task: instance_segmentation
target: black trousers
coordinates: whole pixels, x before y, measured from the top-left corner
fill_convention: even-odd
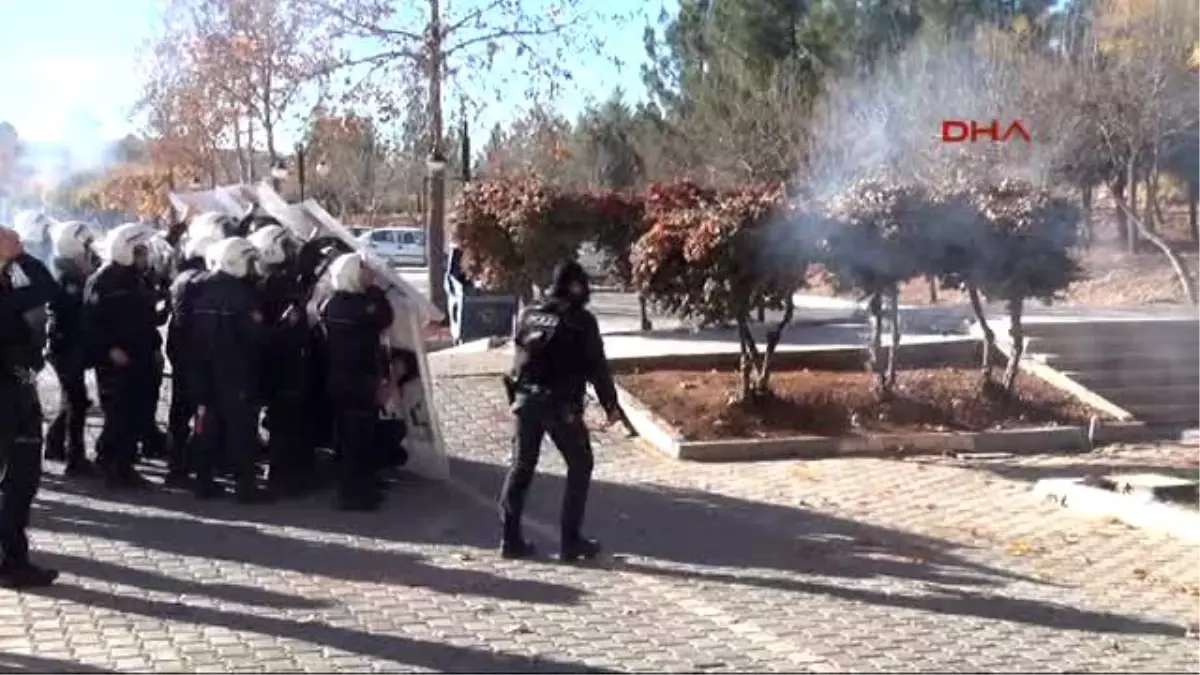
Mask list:
[[[21,567],[29,562],[29,545],[26,531],[29,524],[32,503],[39,487],[42,469],[41,409],[36,388],[32,383],[20,383],[0,382],[0,568]]]
[[[305,390],[286,390],[273,393],[268,401],[266,417],[268,434],[269,476],[271,484],[283,487],[295,486],[311,479],[316,471],[316,451],[308,417],[308,401]]]
[[[144,418],[140,440],[142,455],[146,457],[157,458],[165,456],[168,450],[168,437],[158,425],[157,418],[158,405],[161,397],[161,391],[164,374],[161,361],[156,361],[150,371],[146,387],[143,391],[144,398],[140,404],[141,414]]]
[[[594,463],[589,434],[581,413],[572,408],[545,401],[529,400],[517,409],[511,464],[503,485],[500,501],[504,537],[507,542],[521,539],[521,520],[527,497],[537,469],[543,437],[548,434],[568,466],[560,520],[562,542],[574,541],[580,538]]]
[[[76,461],[84,459],[86,454],[84,435],[87,411],[90,404],[87,392],[85,376],[86,370],[82,353],[51,354],[49,361],[55,372],[60,388],[60,393],[58,409],[46,432],[45,443],[47,457],[64,458],[68,461]]]
[[[257,485],[256,465],[260,450],[258,431],[259,405],[247,392],[234,388],[218,388],[215,402],[205,406],[206,411],[198,437],[193,444],[195,451],[193,458],[197,482],[202,484],[212,482],[219,468],[227,461],[232,466],[238,492],[253,490]]]
[[[172,385],[168,421],[169,444],[167,461],[169,471],[176,474],[191,473],[192,467],[189,452],[189,447],[193,439],[191,423],[196,411],[196,406],[184,376],[182,363],[172,363]]]
[[[339,466],[339,492],[342,497],[352,499],[374,496],[379,492],[378,480],[380,464],[377,454],[378,445],[376,438],[378,411],[374,405],[369,405],[364,402],[359,405],[339,405],[335,412],[335,436],[337,459]]]
[[[101,404],[104,415],[104,424],[98,446],[98,462],[105,471],[118,474],[133,471],[137,460],[139,442],[148,437],[154,424],[154,411],[152,407],[157,400],[153,392],[156,378],[152,364],[131,363],[123,367],[106,363],[95,368]]]

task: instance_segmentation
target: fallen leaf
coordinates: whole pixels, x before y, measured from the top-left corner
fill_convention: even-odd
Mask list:
[[[1149,572],[1146,570],[1141,568],[1137,568],[1132,571],[1133,576],[1139,580],[1145,581],[1149,576]]]
[[[1009,543],[1008,548],[1008,552],[1011,554],[1020,556],[1030,554],[1033,550],[1032,545],[1022,540],[1016,540]]]

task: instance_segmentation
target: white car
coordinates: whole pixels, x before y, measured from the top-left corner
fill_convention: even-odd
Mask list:
[[[358,237],[359,242],[368,250],[393,265],[427,265],[426,238],[422,227],[383,227],[367,230]]]

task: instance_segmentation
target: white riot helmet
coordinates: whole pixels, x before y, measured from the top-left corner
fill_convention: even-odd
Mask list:
[[[295,249],[295,243],[287,229],[279,225],[268,225],[257,230],[248,237],[248,241],[258,250],[262,262],[267,265],[277,265],[285,262]]]
[[[42,212],[35,210],[25,210],[14,215],[13,227],[28,252],[45,263],[52,253],[52,246],[50,229],[54,221]]]
[[[140,258],[148,266],[150,262],[150,241],[155,232],[147,225],[142,223],[126,223],[112,230],[106,239],[106,253],[105,257],[109,262],[126,267],[136,265]]]
[[[220,239],[229,236],[235,224],[233,218],[222,213],[209,211],[195,217],[188,226],[187,232],[188,238],[196,238],[213,237]]]
[[[68,260],[81,260],[95,254],[95,237],[93,232],[87,224],[79,221],[68,221],[55,224],[51,229],[51,240],[55,257]]]
[[[170,279],[173,275],[175,269],[176,255],[175,249],[168,240],[164,232],[159,231],[154,233],[149,242],[150,264],[153,271],[162,279]]]
[[[209,247],[206,255],[208,268],[212,271],[219,271],[237,278],[243,278],[249,275],[254,269],[255,263],[258,257],[258,253],[254,246],[245,238],[237,237],[229,237],[217,242]]]
[[[329,272],[332,287],[335,291],[358,292],[365,290],[364,283],[364,258],[357,253],[345,253],[335,259],[330,266]]]
[[[224,237],[203,236],[205,237],[193,238],[189,237],[183,244],[183,248],[182,252],[184,260],[191,260],[195,258],[201,258],[206,260],[207,252],[211,246],[220,241]]]

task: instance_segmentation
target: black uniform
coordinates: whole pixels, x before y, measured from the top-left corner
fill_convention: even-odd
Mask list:
[[[189,445],[192,439],[191,421],[197,409],[188,380],[188,369],[195,360],[188,338],[192,310],[196,291],[205,276],[204,262],[200,257],[183,262],[171,288],[171,317],[168,324],[166,352],[171,365],[171,399],[168,418],[169,448],[168,459],[168,480],[174,484],[181,484],[193,468],[190,458]]]
[[[45,585],[52,582],[58,573],[32,566],[29,560],[29,544],[26,534],[33,500],[38,490],[41,475],[42,413],[35,382],[36,375],[42,366],[40,338],[26,315],[52,300],[58,288],[53,277],[43,264],[32,256],[24,254],[11,263],[19,266],[29,281],[29,285],[13,288],[7,271],[0,271],[0,585],[11,586]]]
[[[563,558],[591,557],[598,551],[596,543],[583,538],[581,531],[593,465],[589,434],[583,420],[586,386],[590,381],[605,411],[617,410],[618,402],[596,319],[584,306],[587,301],[587,275],[576,262],[559,266],[550,296],[521,313],[515,337],[515,362],[512,374],[506,380],[516,418],[512,462],[504,483],[501,499],[503,530],[503,555],[520,558],[532,551],[521,535],[521,520],[526,498],[536,470],[543,436],[549,434],[568,466],[561,520],[561,543]],[[570,289],[576,283],[584,292],[573,296]]]
[[[209,496],[215,492],[214,478],[216,465],[223,455],[233,466],[239,500],[260,502],[264,495],[257,488],[256,462],[259,454],[258,421],[261,404],[261,363],[266,335],[259,308],[261,304],[252,281],[216,271],[208,275],[196,287],[190,314],[191,328],[188,333],[190,358],[187,381],[196,404],[206,409],[201,419],[200,446],[193,457],[198,495]]]
[[[279,493],[293,493],[313,486],[316,467],[315,445],[307,413],[311,329],[305,307],[305,293],[299,275],[292,267],[286,265],[269,271],[261,281],[260,290],[264,323],[268,330],[267,345],[268,358],[264,360],[264,387],[266,394],[266,414],[265,425],[268,431],[269,477],[272,490]]]
[[[147,411],[151,418],[144,425],[144,435],[140,438],[142,455],[148,458],[161,458],[168,455],[169,436],[158,426],[156,413],[160,399],[165,369],[165,363],[161,351],[156,354],[152,376],[152,386],[147,387],[146,394],[149,398],[143,404],[143,410]],[[144,281],[155,300],[156,312],[156,326],[161,327],[167,323],[171,315],[171,283],[152,270],[146,273]]]
[[[91,404],[88,396],[85,377],[87,366],[81,319],[87,275],[77,262],[67,259],[54,259],[54,263],[59,289],[49,304],[48,321],[48,357],[58,379],[60,390],[59,408],[46,433],[45,458],[67,462],[66,473],[89,474],[93,469],[86,459],[84,432],[87,411]]]
[[[98,449],[98,464],[113,486],[141,486],[145,481],[135,470],[138,444],[153,433],[158,380],[161,376],[161,342],[156,295],[147,283],[144,273],[136,267],[107,263],[89,278],[84,295],[83,329],[88,343],[89,363],[94,364],[104,418],[104,424]],[[128,365],[118,365],[109,354],[114,349],[121,349],[129,359]]]
[[[380,342],[381,332],[390,326],[394,318],[391,304],[379,288],[372,287],[361,293],[337,291],[323,305],[321,317],[326,335],[327,362],[326,385],[334,413],[336,443],[340,465],[339,503],[344,509],[371,510],[380,506],[383,497],[378,481],[379,459],[376,455],[378,446],[376,436],[379,415],[378,392],[380,384],[388,375],[388,357]]]

